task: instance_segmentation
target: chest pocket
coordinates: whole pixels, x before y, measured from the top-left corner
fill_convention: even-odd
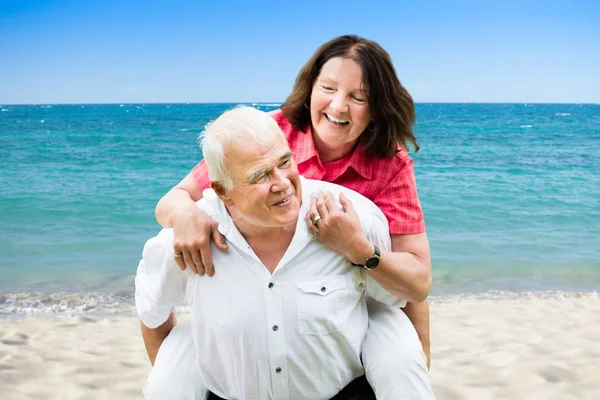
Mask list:
[[[352,280],[342,276],[333,276],[298,283],[297,304],[299,333],[307,335],[325,335],[343,330],[346,326],[350,314],[355,308],[361,297],[361,292],[354,287]]]

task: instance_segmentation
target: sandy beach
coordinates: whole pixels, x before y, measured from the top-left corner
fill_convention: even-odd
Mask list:
[[[596,293],[578,294],[523,294],[496,299],[460,297],[432,301],[432,377],[437,399],[600,399],[600,297]],[[130,316],[109,317],[80,316],[67,318],[34,318],[0,321],[0,398],[4,400],[45,399],[140,399],[142,386],[150,369],[141,338],[138,319]]]

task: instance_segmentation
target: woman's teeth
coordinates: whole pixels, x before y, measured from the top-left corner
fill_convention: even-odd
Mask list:
[[[339,126],[345,126],[349,124],[349,121],[348,121],[337,119],[325,113],[326,114],[324,114],[328,121],[329,121]]]

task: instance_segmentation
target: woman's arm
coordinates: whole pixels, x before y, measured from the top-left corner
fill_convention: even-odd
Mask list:
[[[155,212],[157,221],[163,226],[173,226],[174,232],[174,254],[179,254],[183,256],[174,258],[179,266],[184,271],[188,267],[202,276],[206,273],[211,277],[214,273],[210,244],[212,239],[220,250],[227,250],[225,238],[218,231],[218,224],[196,206],[195,202],[201,199],[203,189],[196,181],[191,172],[183,180],[164,195],[157,205]],[[203,162],[195,168],[199,168],[201,173],[207,174]]]
[[[430,368],[430,317],[429,304],[427,299],[421,302],[408,302],[403,310],[415,328],[427,359],[427,367]],[[414,251],[414,242],[427,240],[425,233],[417,235],[392,235],[392,251],[400,253]],[[427,269],[431,270],[431,264],[429,252],[429,244],[427,243],[427,250],[426,254],[418,254],[419,258],[424,260],[429,265]],[[419,238],[414,238],[414,236],[424,236]]]
[[[403,310],[415,328],[427,359],[427,367],[430,368],[430,313],[428,300],[418,303],[408,302]]]
[[[382,250],[378,267],[369,271],[369,275],[382,285],[385,289],[399,298],[412,302],[421,302],[427,298],[431,287],[431,272],[429,243],[425,233],[409,235],[392,235],[392,249],[402,248],[402,251],[386,251]],[[362,229],[360,220],[350,201],[342,193],[339,197],[343,210],[338,207],[332,193],[320,193],[317,198],[312,200],[311,208],[307,215],[307,222],[309,230],[314,233],[319,230],[318,238],[323,243],[342,254],[352,262],[358,264],[364,264],[366,260],[374,254],[374,246],[370,243]],[[318,213],[322,218],[316,227],[310,221]]]
[[[164,227],[174,226],[174,219],[181,220],[193,210],[197,208],[195,202],[201,199],[203,190],[198,185],[190,172],[186,177],[162,197],[158,203],[155,210],[156,221]]]
[[[391,235],[392,252],[383,251],[379,265],[368,273],[389,291],[400,298],[410,300],[403,310],[414,326],[416,330],[427,358],[427,365],[430,365],[429,305],[426,299],[431,286],[431,268],[429,244],[426,233],[405,235],[395,234]],[[350,201],[341,193],[340,200],[343,210],[338,208],[331,193],[321,194],[317,198],[312,200],[311,207],[306,216],[306,221],[309,231],[317,235],[319,240],[344,255],[354,263],[361,264],[374,253],[373,246],[367,239],[363,231],[358,217]],[[311,220],[318,213],[322,218],[318,223],[318,230]]]
[[[382,251],[379,266],[368,273],[390,292],[413,303],[423,302],[427,297],[431,288],[431,270],[429,242],[425,233],[409,235],[392,235],[392,252]],[[349,256],[350,261],[364,265],[365,260],[373,255],[374,247],[367,241],[361,245],[357,245]]]

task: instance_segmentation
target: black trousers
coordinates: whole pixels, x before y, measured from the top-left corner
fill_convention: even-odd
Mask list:
[[[364,375],[353,381],[347,386],[343,389],[335,396],[330,400],[376,400],[375,394],[370,386],[367,381]],[[210,393],[208,397],[209,400],[226,400],[212,393]]]

